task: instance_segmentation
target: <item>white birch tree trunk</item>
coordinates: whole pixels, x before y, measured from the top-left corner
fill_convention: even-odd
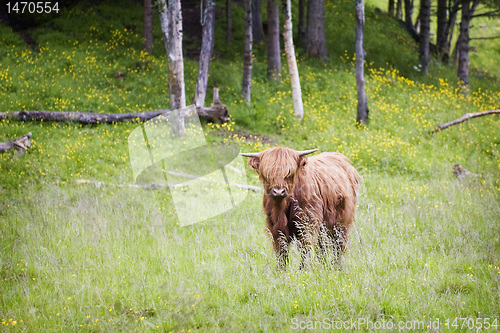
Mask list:
[[[356,26],[355,41],[356,63],[356,72],[357,94],[358,99],[357,112],[357,122],[359,123],[368,124],[368,114],[369,112],[367,104],[366,88],[365,85],[364,72],[365,52],[363,46],[363,35],[365,18],[364,11],[364,0],[356,0]]]
[[[460,31],[457,42],[456,47],[458,55],[458,78],[462,83],[464,90],[465,94],[469,94],[469,72],[470,30],[470,23],[473,18],[475,10],[479,4],[480,0],[462,0],[461,3],[462,5],[461,12],[462,10],[460,26]]]
[[[166,51],[168,58],[168,73],[169,83],[170,103],[173,114],[172,116],[174,132],[180,136],[184,135],[184,119],[180,110],[186,106],[183,59],[182,48],[182,23],[181,0],[159,0],[160,10],[160,16],[161,26],[164,37]]]
[[[252,68],[252,46],[253,42],[252,25],[252,0],[245,0],[245,14],[244,18],[245,28],[244,51],[243,62],[242,94],[244,99],[250,102],[251,100],[251,90]]]
[[[208,75],[211,57],[212,57],[214,45],[215,8],[215,0],[202,0],[201,5],[202,3],[201,23],[202,27],[202,43],[199,60],[199,72],[196,87],[195,95],[193,101],[196,107],[203,107],[205,101],[208,82]]]
[[[297,64],[295,54],[293,40],[292,18],[291,13],[291,0],[282,0],[284,17],[284,45],[289,71],[294,109],[294,113],[297,118],[303,119],[303,112],[304,114],[303,106],[300,82]]]

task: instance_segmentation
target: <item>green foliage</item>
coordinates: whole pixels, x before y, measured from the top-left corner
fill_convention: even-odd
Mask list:
[[[367,7],[366,20],[366,49],[368,54],[367,61],[375,61],[375,65],[385,67],[384,60],[390,65],[400,70],[403,75],[415,80],[433,83],[440,78],[453,82],[457,80],[457,74],[455,64],[452,59],[450,65],[445,65],[436,59],[431,62],[431,71],[429,77],[423,78],[415,68],[418,64],[418,46],[408,35],[405,30],[398,27],[399,23],[395,19],[391,19],[386,16],[387,0],[369,0],[365,2]],[[474,17],[470,26],[471,48],[469,53],[470,61],[469,65],[471,86],[476,89],[497,89],[499,82],[500,65],[496,59],[500,51],[500,39],[474,39],[478,38],[488,38],[498,36],[498,16],[489,17]],[[476,11],[477,14],[493,11],[498,8],[498,1],[481,2]],[[459,33],[460,12],[459,12],[456,25],[454,29],[450,53],[454,49]],[[414,1],[413,22],[417,22],[420,6],[419,1]],[[437,24],[431,24],[431,43],[435,44]],[[369,60],[375,55],[381,61]]]
[[[0,155],[0,321],[2,330],[51,331],[71,330],[96,331],[293,331],[292,320],[367,320],[440,322],[457,317],[500,319],[500,247],[499,228],[500,158],[497,116],[478,118],[430,136],[431,129],[466,113],[499,108],[500,88],[494,71],[474,79],[470,96],[461,94],[453,67],[433,64],[432,75],[424,79],[416,70],[415,45],[396,23],[367,7],[367,89],[370,111],[370,126],[360,127],[355,123],[356,105],[353,41],[352,4],[347,1],[328,5],[328,29],[330,63],[298,57],[306,118],[300,123],[294,120],[289,78],[284,63],[282,84],[267,82],[264,47],[257,47],[250,106],[241,99],[241,7],[233,6],[234,43],[226,46],[223,24],[217,23],[217,57],[211,65],[209,86],[219,86],[222,101],[228,106],[232,119],[228,124],[204,124],[208,141],[237,142],[243,151],[260,151],[276,144],[297,149],[317,148],[347,154],[364,178],[351,245],[342,270],[314,262],[310,270],[299,271],[299,253],[294,245],[288,271],[278,272],[264,224],[260,193],[250,193],[244,203],[231,212],[189,227],[179,227],[169,192],[113,186],[133,183],[128,154],[127,137],[137,124],[83,126],[75,123],[0,121],[0,142],[33,132],[32,145],[22,158],[10,151]],[[166,59],[157,20],[153,56],[142,53],[141,8],[136,2],[124,1],[119,9],[109,2],[90,5],[82,3],[33,31],[41,50],[39,54],[28,51],[19,36],[0,25],[0,112],[37,109],[119,113],[158,109],[168,107]],[[187,98],[193,95],[198,63],[185,60]],[[457,181],[450,170],[456,162],[481,176]],[[100,187],[75,182],[84,178],[109,183]],[[258,176],[249,172],[249,183],[258,185]],[[271,143],[248,134],[270,137]],[[491,52],[492,67],[500,62]]]

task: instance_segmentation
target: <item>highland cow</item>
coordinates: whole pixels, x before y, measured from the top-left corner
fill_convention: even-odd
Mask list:
[[[266,226],[273,238],[274,249],[278,257],[278,265],[284,269],[288,260],[288,248],[291,241],[295,238],[302,250],[303,255],[301,267],[305,267],[310,256],[309,251],[314,245],[318,250],[318,254],[324,255],[329,243],[333,248],[335,257],[340,264],[341,254],[345,253],[353,223],[361,178],[346,156],[339,153],[326,152],[309,158],[305,156],[318,150],[298,151],[285,148],[272,148],[259,153],[242,153],[241,155],[249,157],[248,165],[258,173],[264,188],[263,206],[267,219]]]

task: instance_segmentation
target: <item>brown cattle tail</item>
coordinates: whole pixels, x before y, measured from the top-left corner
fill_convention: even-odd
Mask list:
[[[278,257],[278,262],[281,267],[285,266],[288,259],[288,245],[295,238],[303,249],[303,255],[302,268],[309,257],[309,249],[313,246],[317,246],[321,253],[325,248],[320,231],[324,231],[334,248],[336,257],[340,260],[340,255],[345,252],[353,225],[361,177],[352,165],[347,157],[339,153],[327,152],[308,158],[304,155],[317,150],[301,152],[285,148],[271,148],[260,153],[254,154],[241,154],[250,157],[247,164],[258,173],[264,187],[263,207],[267,218],[266,227],[272,233],[274,249]]]

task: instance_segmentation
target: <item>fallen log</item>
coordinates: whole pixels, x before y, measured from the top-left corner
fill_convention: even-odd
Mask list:
[[[171,110],[163,109],[162,110],[148,111],[135,113],[113,114],[104,114],[85,112],[46,111],[28,111],[0,112],[0,120],[8,118],[14,118],[23,121],[54,121],[58,122],[71,121],[86,124],[95,124],[104,123],[108,124],[120,122],[132,122],[136,121],[141,122],[149,120],[161,115],[169,116],[172,112]],[[226,123],[229,119],[229,115],[227,107],[219,101],[217,88],[214,88],[214,99],[213,104],[209,107],[197,107],[196,110],[200,118],[213,122]]]
[[[84,112],[47,111],[18,111],[14,112],[0,113],[0,120],[7,118],[15,118],[21,121],[53,121],[58,122],[71,121],[86,124],[96,124],[103,123],[110,124],[120,122],[132,122],[136,121],[141,122],[149,120],[161,115],[169,116],[172,110],[157,110],[135,113],[113,114],[103,114]],[[219,122],[223,123],[229,120],[227,109],[223,104],[213,107],[203,107],[197,108],[198,115],[203,119],[213,122]]]
[[[468,113],[461,117],[462,118],[456,119],[454,120],[439,126],[430,132],[430,134],[433,134],[449,127],[466,121],[470,119],[487,115],[492,114],[496,114],[500,113],[500,110],[488,110],[490,111],[486,111],[477,113]]]
[[[32,134],[30,131],[28,134],[7,142],[0,142],[0,153],[11,149],[15,149],[17,154],[23,155],[26,150],[31,146],[30,137],[31,139]]]

